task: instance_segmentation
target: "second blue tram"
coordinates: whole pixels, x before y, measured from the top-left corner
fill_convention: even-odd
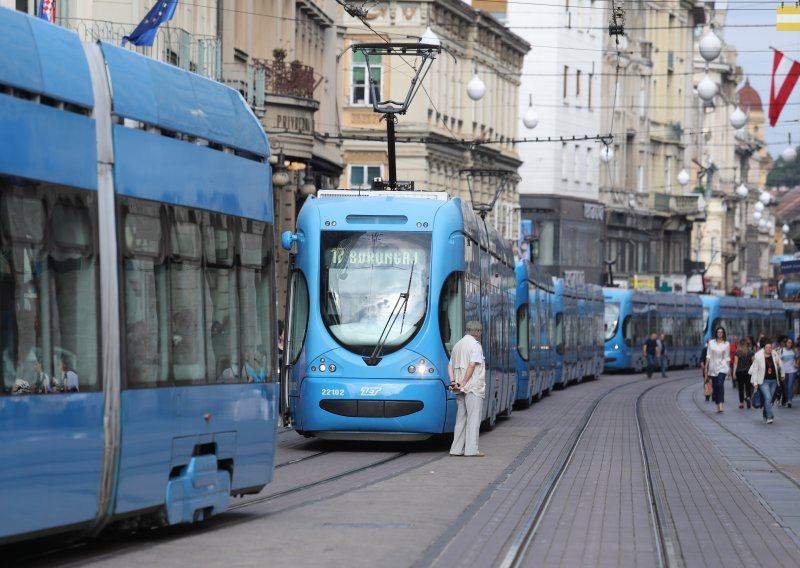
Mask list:
[[[543,394],[549,392],[553,385],[555,374],[554,351],[551,347],[555,327],[552,310],[554,291],[552,278],[527,261],[518,262],[515,270],[516,274],[517,347],[515,353],[517,376],[516,398],[525,407],[535,400],[539,400]]]
[[[259,123],[239,94],[228,87],[106,43],[83,45],[76,34],[16,11],[0,8],[0,159],[0,447],[0,543],[64,531],[93,533],[122,517],[129,526],[190,522],[225,511],[231,494],[256,492],[271,480],[276,444],[278,388],[273,378],[275,309],[273,213],[268,141]]]
[[[646,359],[643,354],[643,343],[651,333],[665,334],[668,348],[668,358],[670,367],[695,366],[699,363],[703,344],[702,327],[702,303],[699,296],[694,295],[610,288],[604,288],[605,369],[617,371],[631,370],[640,372],[646,368]]]
[[[745,336],[749,336],[757,340],[762,335],[774,339],[789,332],[790,328],[787,322],[787,314],[782,301],[773,299],[725,296],[702,295],[703,314],[704,342],[708,341],[714,336],[712,331],[718,327],[724,327],[730,340],[737,340]]]
[[[283,234],[284,248],[297,247],[292,257],[287,337],[288,406],[295,430],[303,435],[339,439],[421,439],[454,430],[456,411],[455,396],[447,389],[449,350],[462,337],[465,321],[480,320],[484,329],[481,340],[486,362],[486,393],[482,419],[493,424],[497,415],[509,413],[517,394],[512,351],[517,346],[514,298],[515,279],[512,251],[507,241],[475,215],[465,202],[438,191],[320,191],[318,197],[308,199],[299,214],[296,234]]]

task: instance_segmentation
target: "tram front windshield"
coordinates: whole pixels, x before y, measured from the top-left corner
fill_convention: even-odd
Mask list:
[[[612,339],[616,333],[619,326],[620,306],[619,302],[609,302],[605,302],[604,321],[605,341]]]
[[[383,343],[381,354],[387,354],[401,348],[416,334],[425,319],[429,280],[430,234],[399,232],[336,232],[328,231],[321,234],[321,314],[324,323],[337,342],[352,352],[362,355],[371,355],[379,342]]]

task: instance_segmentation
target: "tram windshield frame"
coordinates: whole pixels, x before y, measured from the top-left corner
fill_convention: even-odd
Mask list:
[[[604,337],[605,341],[611,340],[616,334],[619,328],[620,321],[621,307],[620,302],[610,301],[606,301],[604,305]],[[609,324],[613,323],[613,327]]]
[[[398,350],[409,342],[422,327],[427,311],[430,276],[431,233],[370,231],[322,231],[320,239],[320,310],[323,323],[336,341],[351,352],[364,356],[370,356],[381,338],[383,356]]]

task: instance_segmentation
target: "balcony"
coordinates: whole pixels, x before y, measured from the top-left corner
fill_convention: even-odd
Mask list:
[[[224,82],[234,88],[238,90],[259,116],[264,112],[267,99],[267,95],[278,95],[284,97],[295,97],[312,100],[314,91],[317,85],[314,78],[314,68],[296,62],[286,63],[283,57],[279,56],[272,60],[255,59],[240,71],[226,70]]]
[[[221,40],[214,36],[195,35],[177,27],[162,26],[155,38],[153,47],[138,47],[128,43],[125,47],[144,55],[217,81],[221,80]],[[122,37],[132,32],[137,24],[123,24],[99,20],[68,18],[58,18],[61,26],[77,32],[83,41],[90,42],[100,40],[117,45],[121,45]]]

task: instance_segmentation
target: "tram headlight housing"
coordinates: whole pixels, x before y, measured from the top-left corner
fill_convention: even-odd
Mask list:
[[[613,350],[617,350],[619,349],[619,345],[618,344],[614,344],[613,348],[615,349]]]

